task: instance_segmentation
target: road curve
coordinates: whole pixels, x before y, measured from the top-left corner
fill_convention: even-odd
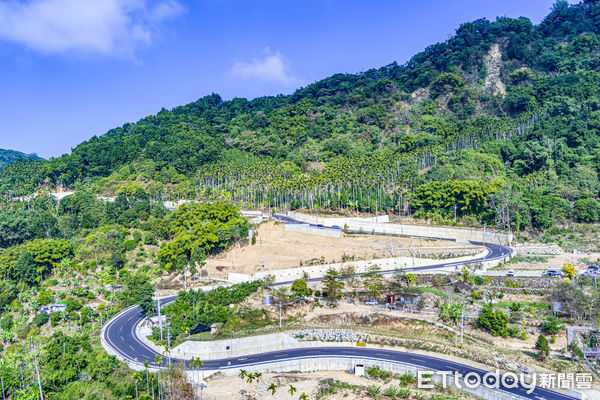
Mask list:
[[[325,347],[293,349],[207,361],[199,368],[200,370],[241,369],[254,365],[310,358],[357,358],[377,361],[402,363],[429,370],[450,371],[455,371],[465,375],[469,373],[474,373],[482,377],[488,372],[465,365],[456,363],[439,358],[404,352],[363,347],[329,347]],[[137,336],[136,327],[144,320],[144,315],[137,305],[120,312],[106,323],[101,332],[103,346],[112,354],[128,362],[140,365],[146,361],[150,367],[161,368],[165,366],[164,360],[159,364],[155,364],[156,356],[163,356],[147,345]],[[502,390],[524,398],[533,398],[549,400],[571,400],[576,398],[542,388],[536,387],[533,393],[527,395],[525,387],[512,388],[500,384]],[[475,263],[506,258],[511,252],[511,248],[491,243],[484,243],[489,253],[479,259],[473,260],[467,263]],[[453,262],[449,261],[434,265],[404,269],[404,271],[422,271],[467,264],[464,262]],[[192,369],[188,360],[172,358],[173,363],[183,363],[188,369]],[[160,300],[163,305],[173,302],[177,296],[171,296]],[[382,274],[393,274],[396,270],[381,271]],[[470,242],[475,245],[484,245],[479,242]],[[294,222],[287,217],[285,222]],[[282,282],[278,285],[288,284],[291,282]],[[318,278],[310,281],[318,281]]]

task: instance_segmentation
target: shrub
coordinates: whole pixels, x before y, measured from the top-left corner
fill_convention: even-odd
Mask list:
[[[482,299],[483,295],[483,292],[481,291],[472,291],[470,294],[472,300],[478,300]]]
[[[151,233],[149,232],[145,232],[143,238],[143,243],[146,245],[156,245],[157,243],[155,236]]]
[[[18,338],[23,340],[27,338],[28,335],[33,328],[30,324],[21,324],[23,325],[18,325],[13,328],[13,330],[15,334]]]
[[[573,215],[578,222],[597,222],[600,216],[600,204],[595,199],[591,198],[586,198],[575,201],[573,209]]]
[[[546,333],[551,334],[555,334],[561,331],[563,328],[558,319],[555,315],[551,315],[547,317],[546,321],[541,324],[541,330]]]
[[[484,278],[480,276],[475,276],[474,279],[474,283],[477,285],[483,285],[485,282]]]
[[[414,375],[410,372],[407,372],[402,375],[401,375],[399,379],[401,387],[402,386],[408,386],[408,385],[416,382],[417,380],[416,376]]]
[[[519,328],[515,326],[509,326],[507,330],[509,336],[515,338],[515,337],[519,337],[521,332]]]
[[[291,287],[291,291],[295,296],[300,297],[307,297],[311,295],[312,291],[307,285],[306,281],[303,277],[294,281]]]
[[[509,288],[517,288],[521,287],[520,283],[518,281],[510,279],[506,279],[505,282],[505,286]]]
[[[33,324],[38,327],[40,327],[47,323],[49,319],[49,317],[47,313],[43,312],[36,314],[34,318],[33,319]]]
[[[550,350],[549,343],[545,336],[541,334],[540,334],[536,342],[536,349],[539,350],[540,354],[539,354],[541,359],[543,359],[549,354]]]
[[[410,389],[406,388],[402,388],[398,390],[397,394],[398,398],[403,399],[408,399],[411,397],[411,393]]]
[[[374,397],[381,392],[381,387],[376,385],[369,385],[367,388],[367,392],[370,396]]]
[[[50,318],[51,326],[57,326],[60,321],[61,321],[62,317],[62,313],[58,312],[53,312],[50,314]]]
[[[564,265],[562,269],[562,271],[564,274],[566,276],[571,279],[573,279],[577,276],[577,272],[575,267],[570,263],[564,263]]]
[[[8,314],[4,314],[4,315],[0,321],[0,328],[4,330],[8,331],[12,328],[14,324],[12,315]]]
[[[571,343],[568,348],[576,357],[583,358],[584,356],[583,352],[581,350],[577,344],[576,342],[571,342]]]
[[[383,370],[378,366],[372,366],[368,368],[367,369],[367,374],[372,377],[377,379],[381,379],[385,380],[390,378],[392,374],[391,372]]]
[[[493,310],[492,305],[486,305],[482,310],[478,318],[478,322],[479,326],[491,332],[494,336],[498,336],[507,337],[508,335],[507,324],[509,319],[507,315],[500,310]]]
[[[37,301],[42,305],[46,305],[51,303],[52,302],[54,297],[52,293],[48,291],[44,290],[40,291],[37,297]]]

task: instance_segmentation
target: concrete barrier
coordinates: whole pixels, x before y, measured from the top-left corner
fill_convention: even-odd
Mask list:
[[[482,242],[489,242],[499,244],[506,244],[512,242],[513,236],[505,233],[489,230],[484,231],[480,229],[469,228],[447,227],[427,225],[414,225],[389,223],[389,216],[384,216],[376,218],[326,218],[295,212],[290,212],[286,214],[295,220],[312,224],[317,224],[329,227],[335,225],[352,230],[361,230],[366,233],[370,232],[408,236],[434,237],[443,239],[475,241]]]
[[[377,267],[383,270],[396,270],[409,269],[415,267],[422,267],[439,264],[442,261],[435,259],[404,257],[393,257],[380,259],[353,261],[321,265],[297,267],[271,271],[263,271],[257,272],[251,275],[247,274],[229,273],[228,277],[229,281],[237,283],[263,279],[268,276],[274,276],[274,283],[287,282],[301,278],[306,275],[311,279],[316,279],[321,278],[325,275],[327,270],[332,269],[339,271],[346,267],[353,266],[357,274],[368,273],[373,267]],[[445,260],[453,263],[453,266],[443,268],[439,268],[434,271],[428,271],[423,273],[447,274],[461,271],[463,267],[462,263],[471,261],[485,256],[489,251],[482,247],[476,254]],[[482,264],[482,268],[489,268],[498,264],[504,260],[494,260]]]
[[[314,235],[329,237],[340,238],[342,234],[342,231],[338,229],[326,229],[314,227],[308,224],[284,224],[284,230],[286,231],[304,233]]]
[[[384,370],[397,374],[410,373],[417,377],[418,371],[424,371],[426,370],[407,363],[387,361],[385,362],[365,357],[350,357],[339,356],[331,357],[316,356],[294,359],[296,360],[274,361],[253,365],[245,365],[243,369],[249,373],[260,372],[287,372],[336,371],[346,371],[352,373],[355,371],[357,365],[362,365],[366,368],[373,366],[377,366]],[[465,381],[461,378],[457,380],[461,390],[487,400],[527,400],[528,398],[519,396],[497,389],[491,389],[483,386],[475,388],[470,388],[465,385]],[[228,367],[217,370],[226,375],[237,375],[239,372],[239,367]],[[435,374],[431,379],[437,383],[442,383],[442,376]],[[454,379],[447,379],[448,386],[454,386]]]
[[[297,347],[299,341],[285,333],[276,333],[263,335],[239,338],[210,341],[195,341],[189,340],[173,348],[171,353],[173,357],[188,359],[198,357],[203,360],[213,360],[252,354],[257,354],[291,348]]]
[[[355,347],[357,343],[341,342],[328,342],[314,341],[300,342],[284,333],[234,339],[234,350],[225,354],[212,353],[208,354],[204,351],[192,351],[202,346],[205,350],[221,348],[228,340],[223,340],[212,342],[187,342],[173,349],[170,355],[175,358],[189,359],[195,357],[199,357],[203,360],[219,359],[293,348],[330,347]],[[344,371],[353,372],[357,364],[361,364],[367,368],[371,366],[378,366],[384,370],[399,374],[409,372],[416,376],[417,371],[426,369],[405,363],[392,361],[382,361],[375,358],[337,355],[333,356],[320,356],[303,356],[295,359],[283,361],[269,361],[247,365],[242,368],[249,372],[299,372],[322,371]],[[472,388],[466,387],[463,380],[458,380],[462,387],[459,389],[489,400],[520,400],[525,398],[502,391],[484,387]],[[238,375],[240,367],[224,367],[217,370],[186,371],[191,380],[201,382],[207,377],[217,372],[229,375]],[[443,358],[484,371],[497,372],[492,368],[483,364],[449,355],[443,355]],[[400,351],[437,357],[441,355],[421,350],[411,350],[384,345],[365,344],[367,347]],[[561,392],[573,397],[581,399],[587,399],[582,393],[572,390],[561,390]],[[125,360],[131,368],[138,370],[145,369],[141,363]],[[433,375],[434,381],[441,383],[441,375]],[[235,346],[254,346],[241,348],[236,351]],[[151,349],[160,350],[159,346],[152,345]],[[139,326],[135,326],[139,336],[143,338],[139,331]],[[448,383],[453,386],[453,379],[448,379]],[[276,344],[279,340],[283,341],[281,345]],[[150,367],[151,372],[156,368]],[[507,371],[500,370],[500,374]],[[183,350],[188,350],[187,355]]]

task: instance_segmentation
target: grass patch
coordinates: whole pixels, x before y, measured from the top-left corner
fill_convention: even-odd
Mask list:
[[[517,254],[510,260],[505,264],[507,265],[519,263],[544,263],[549,261],[555,255],[533,255]]]
[[[443,297],[448,297],[449,295],[444,291],[440,289],[432,287],[418,287],[420,288],[416,288],[413,290],[417,293],[428,293]]]

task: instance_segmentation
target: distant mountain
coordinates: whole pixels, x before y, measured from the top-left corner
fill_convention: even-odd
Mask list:
[[[393,213],[423,216],[450,223],[461,219],[493,223],[504,229],[509,222],[513,230],[546,228],[569,221],[600,222],[600,0],[586,0],[576,5],[557,0],[548,16],[536,26],[527,18],[480,19],[462,24],[448,41],[431,45],[402,66],[396,63],[354,74],[337,74],[301,88],[290,95],[224,101],[217,93],[117,128],[79,144],[68,154],[48,160],[25,160],[0,170],[0,198],[34,193],[40,186],[88,189],[96,193],[133,192],[138,185],[155,197],[218,199],[228,198],[245,206],[285,209],[321,208]]]
[[[31,154],[26,154],[18,151],[10,150],[0,149],[0,169],[15,162],[20,159],[41,159],[35,153]]]

